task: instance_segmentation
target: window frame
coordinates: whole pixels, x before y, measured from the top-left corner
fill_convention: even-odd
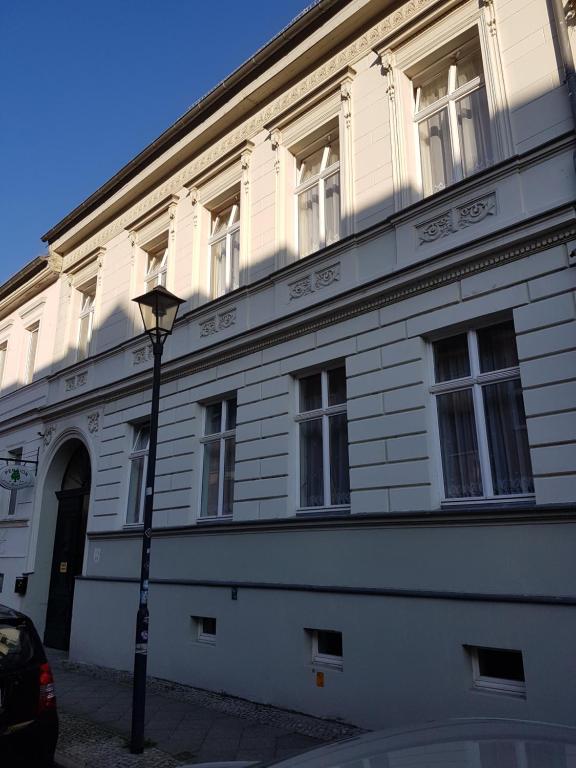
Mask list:
[[[199,439],[202,448],[201,453],[201,470],[200,497],[198,521],[229,520],[233,518],[233,510],[234,496],[233,491],[231,500],[232,511],[228,513],[223,513],[224,499],[224,486],[226,451],[226,440],[234,439],[234,451],[232,489],[233,490],[235,477],[236,427],[229,429],[223,429],[219,432],[206,434],[206,421],[208,408],[217,404],[221,405],[221,426],[227,425],[229,401],[235,401],[237,410],[237,394],[229,394],[203,404],[202,413],[203,433]],[[216,514],[202,514],[206,478],[205,477],[205,464],[206,446],[212,443],[219,443],[218,486],[218,501]]]
[[[348,428],[348,418],[347,405],[348,401],[347,392],[345,402],[330,406],[329,402],[328,381],[328,372],[343,368],[347,386],[346,366],[342,364],[332,365],[315,370],[305,372],[296,377],[295,395],[296,399],[296,412],[294,418],[297,428],[297,512],[304,514],[316,513],[327,510],[342,511],[349,511],[351,507],[351,500],[343,504],[332,503],[330,488],[330,445],[329,422],[331,416],[344,413],[346,417],[346,424]],[[301,506],[301,459],[300,426],[303,422],[315,420],[322,418],[323,492],[324,504],[315,506]],[[317,374],[321,374],[321,386],[322,408],[300,412],[300,393],[301,381],[306,378]],[[348,475],[350,472],[350,466],[348,461]],[[330,503],[325,503],[328,497]]]
[[[197,642],[212,645],[216,645],[217,631],[217,617],[199,616],[194,616],[193,618],[196,624],[196,638]],[[214,622],[214,631],[213,633],[205,631],[204,623],[207,619]]]
[[[143,249],[146,255],[146,262],[144,278],[144,282],[145,292],[148,292],[157,286],[167,287],[168,260],[169,250],[169,236],[167,232],[165,238],[155,246],[145,246]],[[158,265],[152,268],[153,260],[158,258],[160,253],[161,255],[158,261]]]
[[[432,402],[432,427],[434,442],[438,449],[435,453],[437,457],[437,469],[440,482],[440,497],[442,506],[531,501],[535,498],[535,492],[514,494],[494,494],[490,452],[483,395],[482,390],[484,386],[505,381],[521,381],[519,365],[493,371],[481,372],[477,332],[510,321],[510,318],[501,318],[462,329],[436,336],[428,342],[429,391]],[[445,473],[442,458],[442,448],[438,407],[438,395],[472,389],[472,398],[480,475],[484,494],[479,496],[446,497]],[[435,371],[434,345],[438,342],[457,337],[466,333],[470,375],[442,382],[436,382]],[[532,468],[532,481],[535,475]]]
[[[90,356],[93,333],[97,285],[95,279],[91,285],[77,288],[81,299],[80,309],[78,316],[78,327],[76,343],[77,353],[76,358],[78,362],[84,360]],[[80,342],[82,330],[82,322],[87,319],[88,325],[86,339],[86,349],[83,355],[80,346]],[[89,298],[93,299],[86,308],[85,302]]]
[[[337,630],[313,629],[311,631],[312,649],[312,664],[318,666],[329,667],[333,669],[343,669],[343,636],[341,631]],[[338,634],[340,635],[342,647],[342,654],[340,655],[327,654],[319,652],[319,633],[323,632],[328,632]]]
[[[128,481],[128,489],[126,507],[126,526],[142,526],[144,521],[144,504],[146,492],[146,482],[150,441],[150,424],[147,420],[142,422],[131,425],[131,449],[128,458],[129,462]],[[132,478],[132,472],[133,462],[143,458],[141,487],[139,493],[138,514],[136,520],[129,520],[130,508],[130,494]],[[135,450],[141,432],[146,429],[148,430],[148,438],[146,448]]]
[[[6,371],[6,366],[8,351],[8,339],[4,339],[0,341],[0,392],[2,391],[4,378]]]
[[[37,359],[40,324],[40,320],[38,320],[26,327],[26,332],[28,335],[27,343],[26,360],[24,375],[24,384],[27,385],[33,382]]]
[[[210,268],[210,291],[211,299],[217,299],[237,289],[240,285],[240,265],[242,256],[241,223],[241,213],[240,194],[210,212],[210,235],[208,239],[209,262]],[[215,265],[215,258],[212,247],[225,240],[225,250],[224,254],[225,264],[225,288],[221,293],[216,292],[215,277],[216,272]],[[237,233],[238,239],[238,252],[237,275],[232,274],[232,239]],[[223,232],[215,232],[222,213],[230,209],[228,221]]]
[[[524,667],[524,660],[522,652],[515,649],[503,649],[491,648],[480,646],[469,646],[468,649],[472,665],[472,673],[473,689],[481,691],[509,695],[521,698],[526,698],[527,686],[524,670],[524,680],[520,681],[507,678],[493,677],[481,674],[478,650],[484,650],[507,651],[513,650],[521,655],[523,667]]]

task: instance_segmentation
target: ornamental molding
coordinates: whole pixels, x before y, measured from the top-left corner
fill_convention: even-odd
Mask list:
[[[124,230],[130,228],[133,223],[167,198],[186,186],[205,170],[242,144],[250,139],[285,112],[351,65],[375,47],[380,45],[391,35],[420,15],[438,4],[438,0],[410,0],[373,26],[357,39],[326,61],[301,81],[272,101],[265,107],[243,122],[225,137],[212,145],[165,182],[128,209],[125,213],[103,228],[64,257],[64,266],[67,267],[94,249],[106,243]]]
[[[446,211],[427,221],[415,227],[419,240],[419,245],[431,243],[482,221],[487,217],[497,214],[496,195],[494,191],[488,194],[469,202]]]
[[[216,315],[199,322],[200,336],[204,337],[212,335],[222,330],[225,330],[236,324],[236,308],[232,308]]]
[[[64,388],[66,392],[70,392],[82,387],[86,385],[87,379],[87,372],[85,371],[69,377],[64,380]]]
[[[92,434],[99,432],[99,412],[94,412],[96,413],[88,414],[87,419],[88,431]]]
[[[329,286],[333,283],[340,280],[340,262],[331,265],[304,276],[288,284],[289,300],[297,299],[315,292],[315,291]]]
[[[52,424],[52,425],[47,426],[44,432],[43,438],[43,442],[44,446],[48,447],[52,441],[53,438],[56,432],[56,426]]]
[[[133,358],[133,365],[136,366],[149,362],[153,357],[153,351],[151,343],[146,345],[138,348],[132,352]]]

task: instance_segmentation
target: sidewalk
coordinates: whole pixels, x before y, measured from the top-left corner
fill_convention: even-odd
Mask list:
[[[54,673],[61,725],[61,730],[56,761],[65,768],[174,768],[185,763],[236,760],[268,761],[288,757],[335,739],[359,733],[359,729],[340,724],[158,680],[150,680],[147,691],[145,736],[150,745],[142,756],[131,755],[127,748],[131,722],[131,679],[128,673],[71,663],[64,653],[48,651]]]

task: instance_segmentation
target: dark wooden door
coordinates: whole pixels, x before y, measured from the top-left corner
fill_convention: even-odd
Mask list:
[[[81,491],[64,491],[57,494],[59,498],[59,504],[55,536],[44,640],[45,646],[68,651],[70,638],[75,579],[82,571],[86,525],[86,517],[87,495]]]

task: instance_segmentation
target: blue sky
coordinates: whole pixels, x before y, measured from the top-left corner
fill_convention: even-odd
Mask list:
[[[0,120],[0,283],[45,249],[40,237],[102,184],[187,110],[195,101],[223,79],[310,4],[313,0],[283,0],[279,4],[264,0],[201,2],[193,0],[100,0],[92,3],[75,0],[22,0],[18,2],[0,2],[0,63],[2,78]]]

